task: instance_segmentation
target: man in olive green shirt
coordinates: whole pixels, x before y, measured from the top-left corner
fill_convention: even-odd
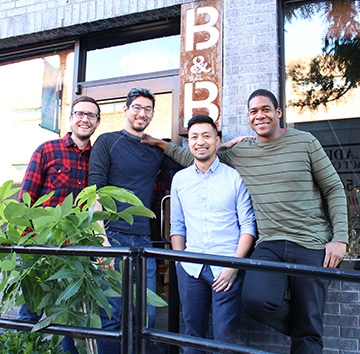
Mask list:
[[[249,111],[248,116],[249,124],[256,133],[256,138],[246,139],[231,146],[235,141],[224,144],[231,149],[217,153],[220,160],[236,168],[240,174],[252,198],[258,229],[259,237],[252,258],[270,261],[294,263],[335,268],[345,256],[347,241],[347,210],[345,193],[340,179],[318,140],[309,133],[280,127],[279,122],[282,112],[274,95],[266,90],[257,90],[250,95],[248,102]],[[290,336],[292,340],[291,353],[312,354],[322,353],[323,315],[328,282],[320,279],[305,277],[296,277],[283,274],[254,271],[247,271],[243,289],[243,301],[247,312],[254,318]],[[165,153],[181,164],[186,166],[193,162],[190,153],[181,147],[148,138],[151,142],[165,149]],[[330,223],[325,216],[322,195],[326,201]],[[284,296],[290,290],[290,300]]]

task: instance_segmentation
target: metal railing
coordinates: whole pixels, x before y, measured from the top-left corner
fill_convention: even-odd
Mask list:
[[[30,253],[34,254],[51,255],[101,257],[123,257],[123,301],[121,331],[117,331],[61,325],[50,325],[40,331],[44,333],[94,338],[98,339],[121,342],[121,354],[132,354],[133,322],[132,310],[133,296],[134,265],[136,264],[136,311],[135,320],[136,354],[146,354],[146,340],[178,346],[187,346],[209,351],[219,351],[223,353],[266,354],[271,353],[237,345],[218,342],[213,340],[193,337],[167,331],[146,328],[146,258],[153,258],[174,261],[182,261],[236,268],[247,270],[248,269],[259,271],[278,272],[290,275],[303,276],[308,276],[326,279],[354,282],[360,282],[360,272],[343,270],[267,261],[260,261],[252,259],[241,259],[234,257],[217,256],[153,248],[96,247],[70,246],[62,248],[51,246],[0,246],[0,253],[6,253],[15,252],[19,254]],[[35,324],[18,320],[0,319],[0,327],[22,330],[31,330]]]

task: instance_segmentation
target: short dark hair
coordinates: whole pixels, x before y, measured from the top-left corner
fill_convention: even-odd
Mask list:
[[[267,90],[263,89],[257,89],[259,90],[255,90],[249,97],[248,102],[248,107],[249,109],[250,102],[252,99],[259,96],[263,96],[269,98],[273,104],[275,109],[277,109],[279,106],[278,101],[274,94],[271,92]]]
[[[89,96],[80,96],[72,102],[71,109],[71,113],[73,113],[73,109],[76,104],[80,102],[90,102],[96,105],[96,106],[98,110],[98,118],[100,121],[100,112],[101,112],[99,104],[97,103],[95,99]]]
[[[129,107],[130,107],[131,103],[138,97],[144,97],[148,98],[152,101],[153,107],[154,109],[155,107],[155,97],[151,92],[151,91],[145,88],[134,88],[130,90],[127,96],[126,102],[126,106]]]
[[[211,125],[216,133],[217,137],[219,135],[217,127],[213,119],[207,115],[199,114],[191,118],[188,122],[188,131],[189,131],[191,126],[195,124],[200,124],[207,123]]]

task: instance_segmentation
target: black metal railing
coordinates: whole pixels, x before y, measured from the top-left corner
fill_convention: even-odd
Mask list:
[[[132,354],[133,323],[132,308],[134,294],[133,293],[134,267],[136,263],[136,313],[135,320],[136,354],[146,354],[146,340],[178,346],[186,346],[209,351],[219,351],[223,353],[264,354],[269,352],[254,349],[232,344],[223,343],[208,339],[192,337],[173,332],[146,328],[146,258],[153,258],[174,261],[183,261],[243,269],[249,269],[259,271],[278,272],[290,275],[315,277],[332,280],[355,282],[360,282],[360,273],[356,271],[351,271],[318,267],[314,267],[296,264],[262,261],[251,259],[241,259],[234,257],[217,256],[153,248],[94,247],[74,246],[59,248],[52,246],[0,246],[0,252],[5,253],[15,252],[19,254],[30,253],[35,254],[52,255],[101,257],[123,257],[123,301],[121,331],[116,331],[60,325],[50,325],[40,331],[46,333],[93,338],[98,339],[121,342],[121,354]],[[11,320],[0,318],[0,327],[21,330],[31,330],[35,324],[18,320]]]

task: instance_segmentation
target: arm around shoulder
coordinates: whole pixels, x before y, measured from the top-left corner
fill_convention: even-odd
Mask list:
[[[168,144],[168,142],[164,140],[156,138],[146,133],[145,133],[142,138],[141,143],[143,143],[160,148],[163,150],[165,150]]]

